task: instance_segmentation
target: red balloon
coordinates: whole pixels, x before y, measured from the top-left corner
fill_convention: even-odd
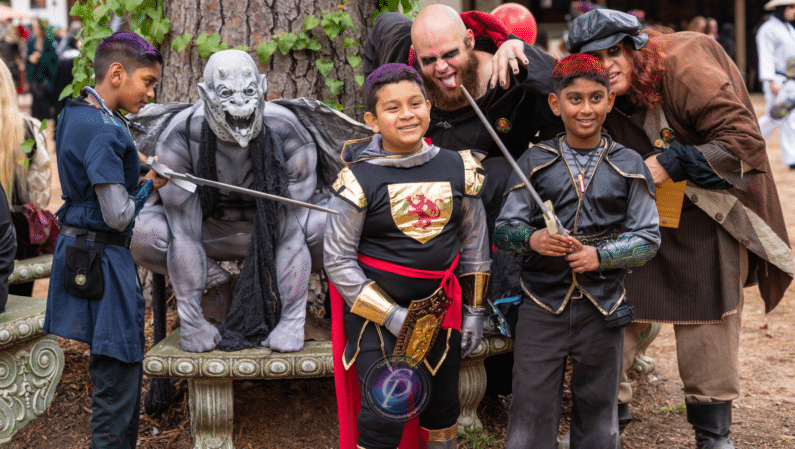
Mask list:
[[[536,39],[537,27],[535,19],[532,13],[525,7],[516,3],[504,3],[493,10],[491,14],[503,23],[510,32],[518,36],[528,43],[532,45]]]

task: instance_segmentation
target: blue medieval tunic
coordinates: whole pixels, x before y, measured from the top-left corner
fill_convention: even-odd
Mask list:
[[[133,257],[127,248],[106,243],[102,260],[104,292],[102,300],[86,300],[67,293],[64,288],[65,247],[75,244],[75,238],[59,235],[56,244],[50,280],[44,328],[45,332],[91,344],[91,353],[113,357],[128,364],[143,360],[145,302],[137,280]],[[130,195],[135,193],[140,171],[138,152],[126,126],[119,117],[109,115],[79,98],[68,102],[58,120],[56,150],[61,186],[65,203],[58,213],[59,224],[108,233],[119,234],[104,222],[94,186],[106,183],[124,185]],[[132,235],[132,220],[120,234],[128,237]]]

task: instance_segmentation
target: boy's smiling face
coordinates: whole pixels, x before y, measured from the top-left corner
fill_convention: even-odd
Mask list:
[[[549,95],[549,104],[554,114],[560,116],[564,123],[567,135],[567,143],[574,148],[595,148],[601,140],[600,131],[607,114],[612,108],[615,97],[615,92],[608,92],[607,87],[600,83],[586,78],[581,77],[575,79],[557,94],[553,93]]]
[[[120,75],[119,86],[116,109],[122,109],[130,113],[135,114],[148,103],[150,99],[154,98],[154,87],[159,78],[160,64],[140,67],[128,74],[126,70],[122,69]]]
[[[418,84],[408,80],[383,85],[377,92],[376,114],[367,111],[364,117],[365,121],[372,129],[374,133],[380,133],[382,137],[382,146],[385,151],[392,153],[411,153],[420,149],[422,145],[422,140],[428,128],[430,119],[430,102],[424,96]]]

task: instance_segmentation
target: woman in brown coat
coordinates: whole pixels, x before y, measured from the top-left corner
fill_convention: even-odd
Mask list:
[[[733,448],[730,438],[731,401],[739,396],[738,350],[744,286],[758,284],[768,312],[776,306],[793,277],[792,255],[765,147],[747,91],[738,69],[715,40],[703,34],[687,32],[665,34],[655,30],[643,30],[634,15],[599,8],[574,20],[567,45],[572,53],[587,52],[602,59],[610,75],[611,88],[619,97],[603,125],[615,140],[643,155],[658,187],[658,208],[663,198],[679,198],[666,201],[672,214],[661,213],[662,244],[656,257],[626,277],[627,295],[639,318],[627,328],[624,351],[624,372],[631,363],[644,323],[660,322],[674,324],[679,368],[684,387],[688,421],[695,427],[698,448]],[[626,423],[631,419],[627,405],[632,394],[629,382],[621,382],[619,417]]]

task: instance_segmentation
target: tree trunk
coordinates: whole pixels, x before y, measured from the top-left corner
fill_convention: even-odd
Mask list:
[[[192,44],[178,54],[171,46],[171,40],[167,39],[162,48],[164,63],[157,94],[157,102],[195,102],[198,98],[197,83],[202,81],[206,59],[202,58],[194,43],[199,34],[219,33],[222,41],[232,48],[239,45],[247,45],[261,72],[267,74],[268,86],[267,99],[305,97],[337,101],[345,107],[344,112],[360,121],[364,109],[356,106],[364,104],[362,87],[355,82],[356,71],[345,61],[348,55],[361,56],[361,46],[357,45],[344,49],[343,37],[351,37],[359,44],[363,43],[370,31],[376,0],[351,0],[346,9],[355,24],[355,31],[350,30],[331,41],[319,27],[309,33],[317,37],[322,46],[320,51],[290,51],[286,56],[276,49],[265,68],[256,53],[257,44],[286,32],[300,33],[304,20],[310,13],[321,19],[321,11],[334,12],[343,0],[172,0],[164,3],[164,14],[171,22],[171,34],[176,37],[189,32],[192,36]],[[345,82],[337,97],[333,96],[315,65],[316,59],[331,60],[335,64],[328,76]]]

